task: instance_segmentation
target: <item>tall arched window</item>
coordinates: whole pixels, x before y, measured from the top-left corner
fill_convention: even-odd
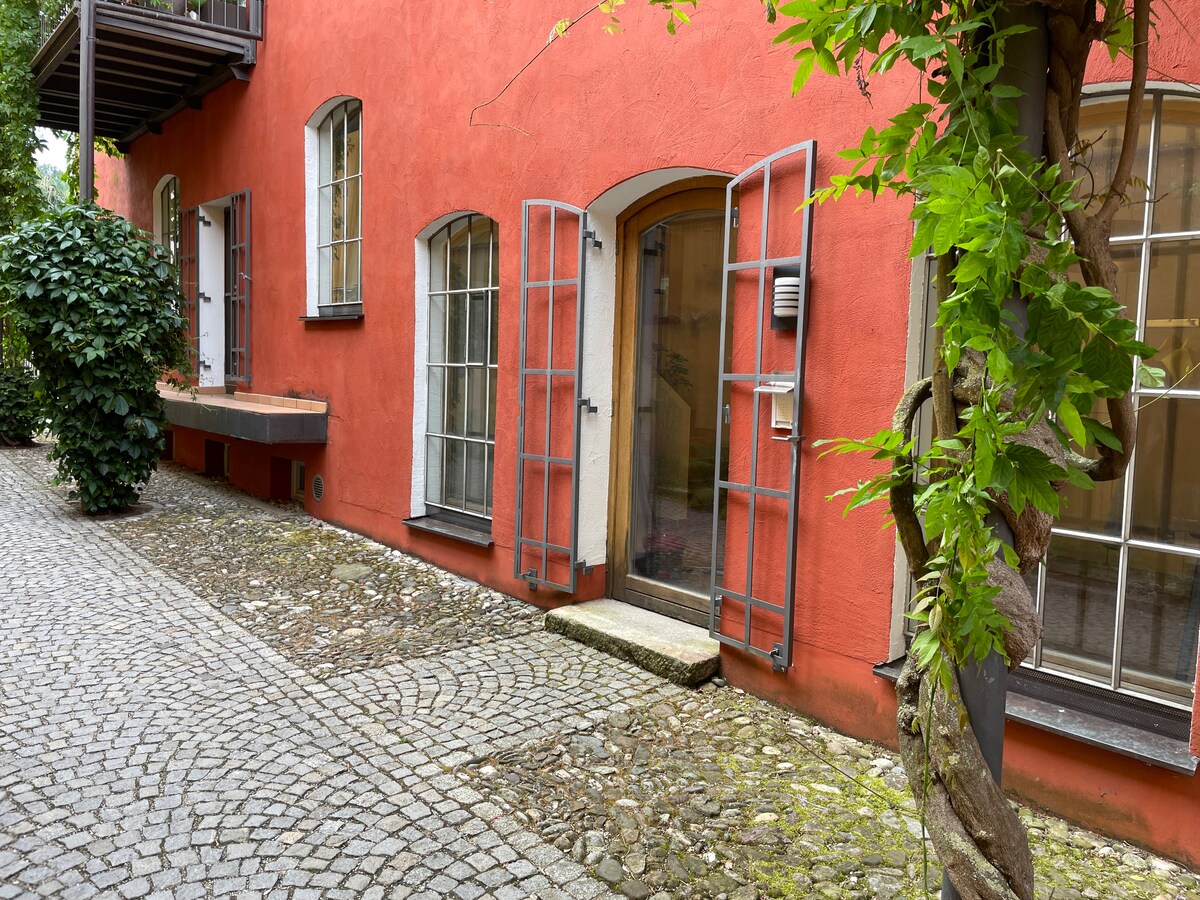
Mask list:
[[[316,315],[338,315],[361,312],[362,252],[362,108],[359,99],[340,98],[322,106],[309,123],[306,138],[306,155],[308,168],[309,312]]]
[[[430,265],[428,347],[428,399],[426,433],[426,506],[430,512],[484,519],[491,518],[497,373],[498,280],[499,266],[497,223],[485,216],[469,214],[455,219],[438,230],[429,241]]]

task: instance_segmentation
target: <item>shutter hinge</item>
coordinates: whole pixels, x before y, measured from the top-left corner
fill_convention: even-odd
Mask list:
[[[579,398],[577,401],[577,405],[589,414],[594,414],[598,412],[597,406],[593,405],[590,398]]]
[[[783,647],[782,643],[774,643],[770,656],[773,670],[778,673],[784,673],[787,667],[783,664]]]
[[[197,212],[197,219],[200,225],[204,227],[211,227],[213,223],[211,220],[206,217],[201,213]]]
[[[197,292],[197,299],[205,303],[211,302],[212,298],[208,294],[204,292]]]
[[[733,207],[731,210],[731,225],[734,229],[739,227],[740,214],[739,207]]]
[[[594,249],[601,249],[603,245],[601,240],[597,239],[595,230],[586,230],[584,233],[584,239],[591,243],[591,244]]]
[[[594,567],[587,564],[585,560],[577,560],[575,566],[579,570],[585,575],[590,575],[594,571]]]

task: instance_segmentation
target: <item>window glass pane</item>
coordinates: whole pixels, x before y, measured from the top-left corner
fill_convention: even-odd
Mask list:
[[[331,303],[332,285],[332,252],[330,247],[323,247],[319,249],[318,281],[319,303],[326,304]]]
[[[444,291],[446,287],[446,271],[448,248],[446,232],[442,230],[431,240],[430,249],[430,291]]]
[[[479,443],[467,443],[466,448],[466,479],[465,483],[466,507],[469,512],[480,514],[484,514],[486,506],[487,473],[486,466],[486,445]]]
[[[344,106],[336,109],[332,114],[332,178],[341,180],[346,175],[345,152],[345,110]]]
[[[1155,187],[1156,202],[1153,210],[1154,232],[1159,233],[1200,230],[1200,209],[1197,202],[1200,191],[1200,103],[1183,98],[1166,98],[1163,102],[1162,112],[1163,120],[1158,151]]]
[[[466,361],[467,327],[467,296],[462,294],[452,294],[448,298],[450,312],[448,326],[447,349],[447,357],[449,362],[462,363]]]
[[[345,182],[345,220],[343,226],[344,239],[349,240],[354,240],[361,237],[360,225],[361,221],[361,181],[357,177]]]
[[[348,114],[347,123],[347,151],[346,156],[347,174],[352,176],[358,174],[361,170],[361,104],[354,102]]]
[[[1146,342],[1160,351],[1150,362],[1166,371],[1166,385],[1200,389],[1200,292],[1195,288],[1200,282],[1200,242],[1171,241],[1152,244],[1145,335]]]
[[[327,185],[332,179],[331,171],[332,145],[333,138],[332,117],[327,117],[320,126],[318,142],[319,148],[319,163],[318,176],[320,185]]]
[[[1067,672],[1102,682],[1110,680],[1116,608],[1119,548],[1113,545],[1056,536],[1052,542],[1047,556],[1046,591],[1044,603],[1043,668]]]
[[[468,437],[483,438],[488,424],[488,411],[487,392],[488,388],[487,369],[476,367],[466,369],[467,379],[467,402],[466,433]]]
[[[1108,100],[1084,105],[1080,111],[1079,140],[1087,149],[1077,164],[1074,175],[1082,180],[1079,190],[1090,212],[1095,212],[1103,202],[1102,192],[1107,186],[1117,165],[1124,130],[1125,100]],[[1122,205],[1115,216],[1112,232],[1114,236],[1143,233],[1146,207],[1146,185],[1149,175],[1149,146],[1153,105],[1147,101],[1144,107],[1132,180],[1127,191],[1128,201]]]
[[[331,295],[331,302],[336,303],[344,302],[345,270],[344,245],[335,243],[330,249],[332,254],[331,279],[332,290]]]
[[[491,516],[493,507],[493,487],[494,465],[494,448],[489,444],[486,449],[486,465],[487,485],[485,503],[486,501],[486,515]]]
[[[444,487],[445,501],[447,505],[459,509],[464,509],[464,467],[465,463],[464,442],[452,439],[446,439],[446,445]]]
[[[499,300],[498,291],[491,292],[490,313],[490,349],[489,360],[492,365],[498,364],[498,338]]]
[[[427,431],[431,433],[444,433],[445,370],[439,366],[430,366],[428,372],[429,377],[428,384]]]
[[[361,283],[360,279],[361,271],[361,244],[357,241],[345,244],[345,302],[352,303],[361,302]]]
[[[1067,484],[1059,491],[1062,504],[1058,525],[1069,529],[1116,536],[1120,535],[1124,504],[1124,479],[1095,483],[1094,489],[1086,490]],[[1091,411],[1090,416],[1105,425],[1111,425],[1105,402],[1100,400]]]
[[[468,252],[467,237],[468,217],[451,224],[449,272],[450,290],[461,290],[467,287]]]
[[[444,505],[443,480],[444,464],[443,466],[444,440],[439,437],[427,437],[426,474],[426,498],[427,502]]]
[[[332,204],[332,188],[327,186],[320,189],[318,193],[319,213],[319,220],[318,243],[324,245],[329,244],[332,240],[332,223],[333,219]]]
[[[475,288],[492,286],[491,263],[492,235],[493,223],[489,218],[477,217],[472,220],[470,231],[470,259],[469,286]]]
[[[345,183],[336,183],[330,188],[331,206],[331,233],[333,241],[342,241],[346,239],[345,224]]]
[[[445,361],[445,333],[446,297],[442,295],[435,295],[431,294],[429,300],[430,313],[429,330],[429,361],[433,363]]]
[[[1143,692],[1163,695],[1166,699],[1190,703],[1197,658],[1197,636],[1200,631],[1200,559],[1131,548],[1127,581],[1124,630],[1122,636],[1122,685]]]
[[[447,392],[446,407],[446,433],[461,436],[465,434],[466,412],[466,381],[465,374],[466,370],[462,367],[448,367],[446,371],[446,388]]]
[[[476,292],[469,295],[469,328],[467,354],[467,363],[486,365],[486,358],[490,313],[488,307],[488,294],[484,292]]]
[[[1138,414],[1137,457],[1134,476],[1131,532],[1134,537],[1183,546],[1200,547],[1200,452],[1200,400],[1149,398],[1142,400]]]
[[[488,370],[489,389],[488,398],[488,415],[487,438],[494,441],[495,433],[495,422],[497,379],[497,370],[493,368]]]

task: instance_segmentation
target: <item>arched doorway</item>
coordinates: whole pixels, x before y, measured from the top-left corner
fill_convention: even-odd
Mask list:
[[[723,516],[713,503],[715,447],[718,431],[718,389],[721,358],[721,303],[724,244],[725,194],[723,179],[705,177],[654,193],[620,216],[614,382],[613,496],[609,552],[610,590],[613,597],[696,623],[707,622],[713,548],[723,549]]]

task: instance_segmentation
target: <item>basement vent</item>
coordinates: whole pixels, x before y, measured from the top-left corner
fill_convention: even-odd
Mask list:
[[[318,474],[313,476],[311,483],[311,492],[313,500],[318,502],[322,500],[324,495],[324,481],[322,475]]]

